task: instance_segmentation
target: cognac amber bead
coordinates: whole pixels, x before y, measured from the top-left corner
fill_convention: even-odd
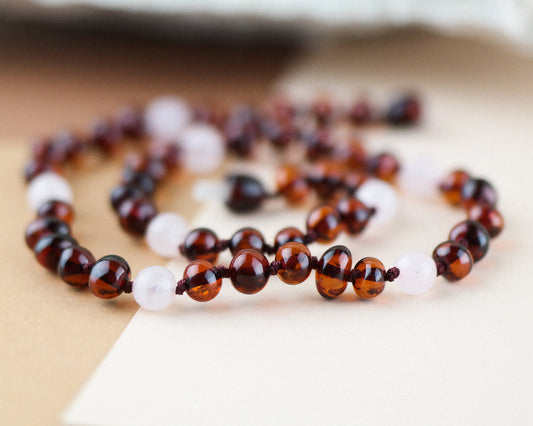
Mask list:
[[[461,202],[464,207],[469,208],[475,205],[486,205],[491,207],[495,207],[497,200],[497,195],[493,186],[485,180],[481,179],[473,179],[473,178],[466,181],[463,186],[461,192]]]
[[[235,255],[239,251],[245,249],[254,249],[259,251],[263,250],[264,243],[264,239],[261,233],[257,230],[253,228],[242,228],[234,233],[231,238],[229,246],[232,254]]]
[[[139,188],[123,185],[119,185],[114,187],[111,193],[110,201],[113,208],[117,213],[122,203],[127,200],[131,200],[145,197],[145,195]]]
[[[269,275],[269,262],[263,254],[253,249],[246,249],[237,253],[233,258],[230,264],[230,273],[233,286],[241,293],[252,294],[259,292],[267,283]]]
[[[367,154],[361,143],[358,141],[352,141],[346,146],[337,148],[334,153],[334,160],[343,163],[347,169],[351,171],[362,170],[366,164],[367,160]]]
[[[370,218],[371,218],[375,211],[374,209],[368,207],[363,203],[355,198],[347,198],[339,202],[337,206],[337,210],[343,223],[344,223],[346,230],[349,234],[354,235],[361,233],[366,227]]]
[[[310,193],[310,188],[305,178],[296,166],[292,165],[284,165],[277,170],[275,177],[277,189],[279,193],[283,195],[283,196],[289,204],[299,204],[306,200]]]
[[[326,205],[313,209],[308,216],[306,224],[308,233],[313,233],[316,237],[316,241],[323,243],[329,243],[335,240],[335,239],[342,230],[341,222],[339,215],[334,207],[327,205]]]
[[[138,108],[134,106],[127,106],[121,108],[118,113],[116,118],[116,122],[119,129],[124,135],[133,139],[136,139],[142,136],[144,129],[144,124],[143,115],[142,111]]]
[[[419,99],[413,95],[405,95],[394,101],[386,113],[386,119],[388,123],[394,126],[404,127],[414,125],[419,121],[421,114],[421,105]]]
[[[157,212],[156,208],[151,200],[144,198],[139,198],[137,199],[130,199],[123,202],[120,206],[118,212],[120,224],[125,231],[133,235],[139,236],[143,236],[149,223],[155,216]]]
[[[375,258],[369,257],[365,257],[358,262],[354,268],[355,274],[355,279],[353,285],[355,291],[358,296],[364,299],[370,299],[375,297],[382,293],[385,287],[385,280],[386,272],[383,263]]]
[[[61,254],[64,250],[73,245],[77,245],[77,241],[73,238],[67,235],[59,234],[46,234],[38,240],[34,247],[34,253],[39,263],[44,267],[54,272],[57,272],[58,265]]]
[[[191,231],[185,238],[184,242],[180,247],[180,252],[189,260],[206,260],[210,262],[215,262],[218,257],[219,250],[218,249],[219,240],[216,234],[211,230],[204,228],[199,228]]]
[[[334,197],[342,185],[342,173],[338,165],[332,162],[323,162],[315,165],[311,170],[308,177],[308,180],[315,190],[318,196],[323,199],[330,199]]]
[[[101,258],[94,264],[90,271],[88,283],[89,288],[93,294],[100,298],[107,299],[115,298],[121,294],[126,284],[130,281],[131,271],[129,265],[122,257],[114,255],[109,255]]]
[[[142,172],[138,172],[132,169],[128,168],[124,170],[122,178],[122,184],[127,186],[134,187],[139,189],[146,195],[152,195],[155,190],[155,182],[153,178],[147,173]]]
[[[29,182],[39,175],[45,172],[50,171],[57,173],[61,172],[60,171],[58,166],[50,163],[43,160],[37,160],[33,159],[26,163],[24,170],[24,175],[26,182]]]
[[[338,245],[330,248],[323,254],[318,263],[316,274],[316,286],[320,295],[327,299],[331,299],[337,297],[345,291],[352,263],[351,251],[345,246]]]
[[[392,154],[388,153],[383,153],[369,159],[367,163],[367,171],[375,176],[379,179],[389,182],[393,182],[395,179],[400,169],[400,166],[398,160]]]
[[[281,263],[277,274],[282,281],[288,284],[298,284],[306,280],[311,271],[311,252],[305,245],[297,242],[290,242],[283,245],[277,250],[275,260]]]
[[[365,100],[356,101],[350,108],[348,115],[349,119],[356,125],[362,125],[367,124],[372,121],[373,113],[369,103]]]
[[[462,199],[461,195],[463,186],[470,178],[469,174],[462,170],[456,170],[445,177],[439,186],[440,190],[449,204],[456,206],[460,204]]]
[[[259,209],[267,194],[261,182],[253,177],[245,175],[231,175],[226,178],[226,182],[228,195],[226,201],[226,206],[231,210],[238,213],[243,213],[253,211]]]
[[[71,205],[62,201],[51,200],[45,203],[38,209],[37,214],[38,217],[42,217],[51,216],[70,224],[72,223],[74,217],[74,213],[73,209]]]
[[[187,266],[184,272],[183,278],[187,280],[188,287],[187,294],[193,299],[200,302],[204,302],[209,301],[216,297],[220,291],[222,284],[222,280],[221,273],[216,269],[212,263],[204,260],[195,260]]]
[[[89,268],[95,261],[95,259],[91,252],[86,248],[75,245],[69,247],[63,251],[60,257],[57,270],[60,277],[65,283],[77,288],[83,288],[88,285],[89,275]]]
[[[470,272],[473,266],[474,261],[470,252],[466,247],[456,241],[447,241],[438,245],[434,250],[432,256],[436,263],[444,266],[442,276],[449,281],[457,281],[467,276]]]
[[[456,241],[464,245],[470,252],[475,262],[480,260],[488,253],[490,237],[486,229],[478,222],[470,220],[466,220],[456,225],[450,232],[449,239]]]
[[[274,242],[276,249],[285,244],[289,242],[295,242],[304,243],[305,237],[304,233],[298,229],[294,227],[288,227],[281,230],[276,234]]]
[[[33,250],[37,242],[45,235],[54,233],[55,234],[70,235],[70,227],[66,222],[54,217],[39,217],[28,225],[25,232],[25,241],[29,248]]]
[[[502,216],[498,211],[494,209],[489,206],[483,206],[477,205],[468,210],[468,218],[472,220],[476,221],[480,223],[485,227],[489,234],[491,238],[498,236],[501,232],[504,226],[504,220]]]

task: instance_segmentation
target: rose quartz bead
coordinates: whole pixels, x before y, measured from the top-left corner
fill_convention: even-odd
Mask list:
[[[151,102],[146,109],[144,119],[147,133],[154,138],[167,142],[174,142],[178,140],[184,128],[190,121],[191,117],[191,113],[189,108],[185,102],[179,98],[175,97],[161,97]]]
[[[153,311],[157,311],[162,310],[170,306],[175,299],[176,289],[176,280],[173,274],[167,269],[161,266],[150,266],[140,271],[132,284],[132,291],[134,299],[142,308]]]
[[[200,174],[213,172],[219,167],[224,159],[225,153],[225,145],[221,133],[214,127],[207,124],[195,124],[187,127],[183,132],[180,138],[180,144],[183,164],[191,173]]]
[[[368,207],[374,207],[376,211],[370,223],[384,224],[393,219],[397,212],[398,208],[398,201],[395,189],[389,184],[376,179],[370,179],[362,184],[357,191],[357,198]]]
[[[62,177],[52,172],[45,172],[34,178],[28,186],[27,191],[27,198],[31,208],[36,211],[45,203],[52,200],[64,202],[68,204],[72,204],[73,194],[69,183]]]
[[[416,251],[410,251],[402,254],[396,261],[394,265],[400,270],[400,275],[393,281],[403,292],[414,295],[422,293],[430,289],[435,282],[437,275],[437,270],[435,262],[432,257],[422,252]]]
[[[188,232],[188,226],[185,220],[178,214],[171,212],[163,212],[155,216],[149,223],[145,235],[147,243],[152,250],[159,255],[170,258],[178,257],[179,252],[179,245],[182,244]]]

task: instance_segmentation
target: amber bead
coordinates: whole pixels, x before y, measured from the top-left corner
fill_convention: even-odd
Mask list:
[[[389,182],[393,182],[397,175],[400,169],[399,163],[395,156],[389,153],[383,153],[376,156],[370,158],[367,162],[367,171],[375,176],[379,179]]]
[[[57,271],[61,279],[66,283],[74,287],[81,288],[88,286],[89,274],[89,268],[95,261],[95,259],[91,252],[86,248],[75,245],[67,248],[61,254],[58,265]]]
[[[108,299],[114,298],[118,296],[122,293],[125,286],[130,280],[131,272],[129,265],[122,257],[115,255],[108,255],[99,259],[92,267],[89,276],[88,285],[91,292],[99,298]]]
[[[383,263],[374,257],[365,257],[357,263],[354,269],[355,278],[353,284],[354,289],[357,295],[364,299],[370,299],[375,297],[382,293],[385,287],[385,280],[386,272]]]
[[[353,140],[348,145],[339,147],[335,149],[333,157],[335,161],[340,162],[345,165],[345,166],[349,171],[362,170],[366,164],[367,160],[367,154],[361,143],[359,141]]]
[[[253,294],[259,292],[267,283],[269,275],[269,262],[263,254],[253,249],[245,249],[237,253],[233,258],[230,264],[230,275],[233,285],[239,292],[247,294]]]
[[[119,129],[124,135],[133,139],[136,139],[142,136],[144,128],[144,124],[142,111],[138,108],[133,106],[127,106],[120,109],[117,115],[116,120],[117,125]]]
[[[277,250],[275,258],[281,264],[277,274],[282,281],[288,284],[298,284],[306,280],[312,270],[311,265],[311,252],[305,245],[297,242],[290,242],[283,245]]]
[[[226,206],[231,210],[238,213],[243,213],[253,211],[259,209],[267,194],[261,182],[252,176],[242,175],[231,175],[226,178],[227,192]]]
[[[342,173],[338,165],[332,162],[321,162],[314,166],[309,173],[308,180],[309,182],[315,190],[318,196],[323,199],[330,199],[334,197],[342,185]]]
[[[434,250],[432,256],[437,264],[442,264],[444,268],[442,272],[442,276],[449,281],[457,281],[467,276],[470,272],[473,266],[474,261],[470,252],[465,246],[455,241],[447,241],[438,245]]]
[[[388,123],[395,126],[410,126],[415,124],[419,121],[421,113],[421,107],[419,99],[413,95],[405,95],[394,101],[393,103],[387,111],[385,118]]]
[[[312,131],[306,131],[302,133],[301,138],[304,143],[306,147],[306,154],[307,158],[311,161],[315,161],[320,158],[329,156],[333,149],[333,144],[331,140],[330,136],[328,132],[323,130],[316,130]]]
[[[111,193],[110,201],[113,208],[117,213],[120,206],[124,201],[133,199],[144,198],[145,194],[138,188],[130,186],[123,185],[119,185],[114,187]]]
[[[193,299],[200,302],[205,302],[211,300],[219,294],[222,284],[222,280],[221,273],[216,269],[212,263],[204,260],[195,260],[187,266],[184,272],[183,278],[187,280],[188,289],[187,294]]]
[[[476,205],[468,210],[468,218],[472,220],[476,221],[480,223],[485,227],[489,234],[491,238],[498,236],[501,232],[504,226],[504,220],[501,214],[495,209],[489,206],[484,206]]]
[[[110,152],[118,146],[122,138],[122,134],[119,127],[114,124],[111,120],[103,119],[98,119],[93,123],[91,131],[90,140],[91,143],[106,152]]]
[[[374,213],[374,209],[368,207],[356,198],[348,198],[340,201],[337,205],[337,210],[341,219],[345,226],[346,230],[349,234],[354,235],[361,233],[366,227],[370,218],[371,218]]]
[[[359,125],[363,125],[371,122],[373,117],[373,113],[369,103],[365,100],[359,100],[352,105],[349,110],[348,114],[348,118],[355,124]]]
[[[274,241],[275,247],[276,249],[285,244],[289,242],[295,242],[304,243],[305,237],[304,233],[298,229],[294,227],[288,227],[279,231],[276,235]]]
[[[318,263],[316,273],[316,286],[320,295],[327,299],[331,299],[337,297],[345,291],[352,263],[352,259],[350,250],[346,246],[338,245],[330,248],[323,254]]]
[[[461,196],[461,204],[467,208],[473,207],[475,205],[486,205],[491,207],[495,207],[497,202],[497,195],[493,186],[485,180],[472,178],[466,181],[462,187]]]
[[[148,195],[152,195],[155,190],[155,182],[153,178],[147,173],[142,172],[138,172],[130,168],[128,168],[123,171],[122,180],[122,184],[128,186],[137,188],[141,190],[144,194]]]
[[[334,207],[328,205],[324,205],[316,208],[309,213],[306,224],[308,233],[313,233],[319,243],[328,243],[334,241],[342,229],[341,223],[339,215]]]
[[[210,262],[215,262],[218,256],[219,251],[218,248],[219,240],[216,234],[211,230],[204,228],[199,228],[191,231],[185,238],[183,243],[180,247],[180,252],[189,260],[206,260]]]
[[[41,205],[37,212],[37,217],[42,217],[51,216],[61,220],[71,225],[74,217],[74,213],[73,209],[71,205],[62,201],[51,200]]]
[[[490,236],[485,228],[478,222],[471,220],[466,220],[456,225],[451,231],[448,239],[456,241],[464,245],[469,250],[472,255],[475,263],[484,257],[488,251],[489,247]]]
[[[440,184],[439,188],[448,203],[455,206],[459,205],[461,203],[462,197],[461,195],[463,186],[470,178],[469,174],[462,170],[456,170],[446,176]]]
[[[296,165],[284,165],[277,170],[275,177],[277,189],[279,193],[283,195],[283,196],[289,204],[298,204],[306,200],[310,193],[310,188],[305,178]]]
[[[157,210],[152,201],[145,198],[138,198],[136,199],[130,199],[121,203],[118,212],[120,224],[125,231],[133,235],[140,236],[144,235],[147,227],[152,218],[157,214]]]
[[[39,217],[28,225],[25,232],[25,239],[26,243],[30,249],[34,249],[34,247],[41,237],[48,234],[55,234],[70,235],[70,227],[66,222],[54,217]]]
[[[26,182],[29,182],[39,175],[45,172],[51,171],[59,174],[59,167],[56,165],[45,161],[32,159],[25,164],[24,171],[24,175]]]
[[[73,245],[77,245],[77,241],[70,236],[62,234],[47,234],[41,237],[34,246],[34,253],[39,263],[44,267],[56,273],[59,261],[61,255],[64,250]]]
[[[247,228],[243,228],[235,232],[231,238],[229,246],[232,254],[235,255],[239,251],[245,249],[254,249],[262,252],[264,245],[264,239],[261,233],[257,230],[253,228]]]
[[[320,124],[325,124],[333,117],[334,111],[333,103],[329,99],[325,98],[321,98],[316,100],[315,100],[311,106],[311,110]]]

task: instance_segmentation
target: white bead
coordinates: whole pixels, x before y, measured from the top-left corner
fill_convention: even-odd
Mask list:
[[[186,221],[178,214],[171,212],[164,212],[156,215],[150,222],[146,231],[146,239],[147,243],[152,250],[159,255],[170,258],[178,257],[179,252],[179,245],[183,243],[185,237],[188,231],[188,226]]]
[[[174,275],[167,269],[161,266],[150,266],[140,271],[132,284],[132,291],[134,299],[142,308],[153,311],[157,311],[162,310],[171,305],[175,298],[176,285],[177,285]]]
[[[435,262],[432,257],[423,252],[415,251],[410,251],[403,254],[396,260],[395,265],[400,271],[399,275],[393,282],[404,292],[410,294],[419,294],[429,290],[436,280],[437,274],[437,270]]]
[[[211,203],[215,202],[222,203],[227,199],[229,191],[229,187],[225,181],[204,179],[198,179],[195,183],[192,190],[192,195],[195,200],[202,203]]]
[[[151,102],[146,109],[144,117],[146,129],[149,135],[164,142],[176,142],[179,138],[184,128],[191,121],[191,113],[189,108],[183,100],[175,97],[161,97]]]
[[[36,211],[46,202],[52,200],[62,201],[72,205],[73,196],[71,187],[67,180],[60,176],[52,172],[46,172],[39,175],[32,180],[27,189],[27,196],[28,202],[31,208]]]
[[[359,200],[363,202],[366,206],[376,208],[376,213],[371,217],[371,222],[378,224],[389,222],[396,214],[398,209],[398,199],[395,189],[390,185],[378,179],[370,179],[361,185],[357,191],[356,195]]]
[[[422,160],[410,160],[402,164],[398,178],[398,183],[403,190],[416,196],[427,197],[432,197],[438,194],[438,186],[441,176],[440,170],[429,160]]]
[[[221,164],[224,159],[225,151],[224,141],[221,134],[215,127],[205,124],[195,124],[188,127],[184,130],[180,139],[180,145],[182,152],[183,164],[190,172],[198,174],[208,173],[216,170]]]

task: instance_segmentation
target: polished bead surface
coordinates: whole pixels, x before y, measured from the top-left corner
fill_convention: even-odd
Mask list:
[[[230,210],[239,213],[250,212],[259,209],[266,196],[266,192],[261,182],[257,179],[251,176],[243,175],[231,175],[226,178],[227,190],[227,198],[225,204]]]
[[[402,127],[415,125],[420,120],[421,112],[421,105],[419,99],[413,95],[405,95],[394,101],[387,111],[385,117],[387,122],[392,125]]]
[[[377,259],[372,257],[365,257],[358,262],[355,266],[354,271],[356,275],[353,285],[355,291],[358,296],[364,299],[369,299],[374,298],[381,294],[385,287],[385,276],[386,272],[383,263]]]
[[[455,241],[447,241],[438,245],[434,250],[432,256],[436,263],[441,263],[444,267],[444,271],[442,272],[442,276],[449,281],[457,281],[467,276],[473,267],[474,261],[471,254],[467,248],[461,244]]]
[[[150,221],[156,216],[157,212],[156,208],[151,200],[144,198],[139,198],[135,199],[129,199],[121,203],[118,211],[119,221],[122,228],[128,233],[136,236],[140,236],[144,235]]]
[[[478,222],[470,220],[466,220],[458,224],[450,231],[449,238],[462,244],[470,251],[475,262],[480,260],[488,253],[490,237],[486,229]]]
[[[237,253],[233,258],[230,264],[231,276],[231,280],[233,285],[239,292],[247,294],[253,294],[259,292],[267,283],[269,275],[269,262],[263,254],[253,249],[246,249]]]
[[[34,247],[34,253],[39,263],[44,267],[51,271],[56,272],[61,255],[64,250],[73,245],[77,245],[77,241],[70,236],[61,234],[46,234],[38,240]]]
[[[36,212],[45,203],[52,200],[62,201],[68,204],[72,204],[73,198],[72,190],[69,183],[62,177],[52,172],[44,172],[33,179],[28,186],[27,191],[27,197],[30,207]]]
[[[123,172],[122,179],[122,184],[126,186],[137,188],[142,191],[142,193],[148,196],[152,195],[156,187],[154,179],[148,173],[142,172],[138,172],[132,169],[128,168]]]
[[[200,228],[190,231],[187,235],[183,243],[180,247],[180,252],[189,260],[206,260],[210,262],[215,262],[218,257],[218,252],[217,247],[219,240],[216,234],[211,230],[204,228]]]
[[[110,201],[113,208],[117,213],[122,203],[127,200],[131,200],[141,198],[145,198],[146,196],[141,189],[135,187],[124,185],[119,185],[114,187],[111,193]]]
[[[372,223],[379,224],[383,224],[389,222],[395,217],[398,210],[398,198],[395,189],[389,184],[377,179],[369,179],[359,187],[356,194],[358,199],[368,207],[372,207],[376,209],[375,213],[373,216]]]
[[[310,188],[304,176],[300,171],[296,165],[284,165],[278,169],[275,175],[276,186],[279,193],[282,194],[286,201],[290,204],[299,204],[306,200],[310,193]]]
[[[247,227],[248,228],[242,228],[234,233],[231,238],[229,246],[232,254],[235,255],[239,251],[245,249],[254,249],[262,252],[264,245],[264,239],[260,231],[256,229]]]
[[[189,108],[185,102],[180,98],[168,96],[156,99],[147,106],[144,116],[144,120],[147,133],[154,138],[167,142],[174,142],[178,141],[185,127],[191,121],[191,113]]]
[[[362,232],[366,227],[374,213],[373,209],[369,208],[362,202],[355,198],[348,198],[340,201],[337,205],[337,210],[341,220],[344,224],[347,232],[352,235],[356,235]]]
[[[196,174],[202,174],[214,172],[222,163],[225,157],[225,145],[221,134],[215,127],[208,124],[194,124],[186,127],[183,132],[180,138],[181,157],[183,166],[190,172]]]
[[[310,171],[308,176],[308,180],[320,198],[325,200],[334,198],[337,192],[341,187],[343,175],[341,170],[337,164],[333,162],[325,162],[316,163]]]
[[[278,248],[283,245],[289,242],[296,242],[303,243],[305,236],[303,232],[298,229],[294,227],[288,227],[284,228],[277,233],[274,240],[275,248]]]
[[[475,221],[480,223],[485,227],[489,234],[491,238],[498,236],[504,228],[504,219],[499,211],[489,206],[485,205],[485,206],[476,205],[468,210],[468,218]]]
[[[50,200],[42,205],[37,212],[37,217],[44,217],[51,216],[70,224],[73,222],[74,215],[73,207],[69,204],[62,201]]]
[[[423,293],[430,289],[436,280],[437,274],[437,268],[434,259],[426,253],[415,251],[409,251],[400,255],[394,264],[400,271],[399,276],[393,281],[399,289],[406,293],[415,295]]]
[[[132,293],[135,300],[142,308],[152,311],[160,311],[170,306],[175,299],[176,291],[176,279],[170,270],[161,266],[149,266],[138,273],[132,284]]]
[[[289,242],[279,247],[276,253],[276,261],[280,262],[280,268],[277,274],[282,281],[288,284],[299,284],[307,279],[311,272],[311,252],[305,245],[297,242]]]
[[[121,294],[125,285],[130,281],[131,271],[129,265],[122,257],[115,255],[109,255],[103,257],[96,261],[90,272],[88,284],[89,288],[93,294],[100,298],[107,299],[115,298]]]
[[[83,288],[88,285],[89,275],[89,271],[88,267],[95,262],[95,258],[89,250],[83,247],[74,245],[63,250],[59,260],[57,271],[61,279],[66,283],[77,288]]]
[[[477,179],[471,178],[464,183],[461,192],[461,204],[467,208],[473,207],[475,205],[484,205],[492,207],[495,207],[497,202],[497,195],[495,189],[490,183],[483,179]]]
[[[39,217],[28,225],[25,232],[25,240],[28,247],[32,249],[42,236],[53,233],[55,234],[70,235],[70,228],[67,223],[54,217]]]
[[[348,277],[350,273],[352,262],[351,252],[347,247],[339,245],[330,248],[325,252],[319,260],[316,272],[316,286],[320,295],[327,299],[336,298],[345,291],[347,284]]]
[[[32,159],[25,164],[24,171],[24,175],[26,182],[30,182],[36,177],[43,173],[48,172],[54,172],[58,173],[59,169],[57,165],[48,163],[43,160]]]
[[[204,260],[195,260],[187,266],[184,272],[183,278],[187,280],[188,287],[187,294],[194,300],[201,302],[209,301],[216,297],[221,290],[222,282],[221,273],[216,269],[212,263]]]
[[[398,160],[392,154],[388,153],[383,153],[376,156],[369,158],[367,162],[367,171],[372,174],[377,178],[389,182],[393,182],[395,179],[400,169],[400,166]]]
[[[328,205],[324,205],[316,208],[310,212],[306,222],[307,231],[315,236],[317,241],[320,243],[329,243],[335,240],[335,239],[342,230],[343,229],[339,215],[334,207]]]
[[[162,212],[153,217],[147,226],[145,236],[147,243],[152,250],[159,255],[170,258],[174,258],[178,256],[179,252],[179,245],[182,244],[188,232],[188,226],[185,220],[178,214],[171,212]]]
[[[455,170],[444,178],[440,183],[439,188],[444,197],[449,204],[456,206],[461,203],[462,197],[461,195],[463,186],[470,178],[469,174],[462,170]]]

